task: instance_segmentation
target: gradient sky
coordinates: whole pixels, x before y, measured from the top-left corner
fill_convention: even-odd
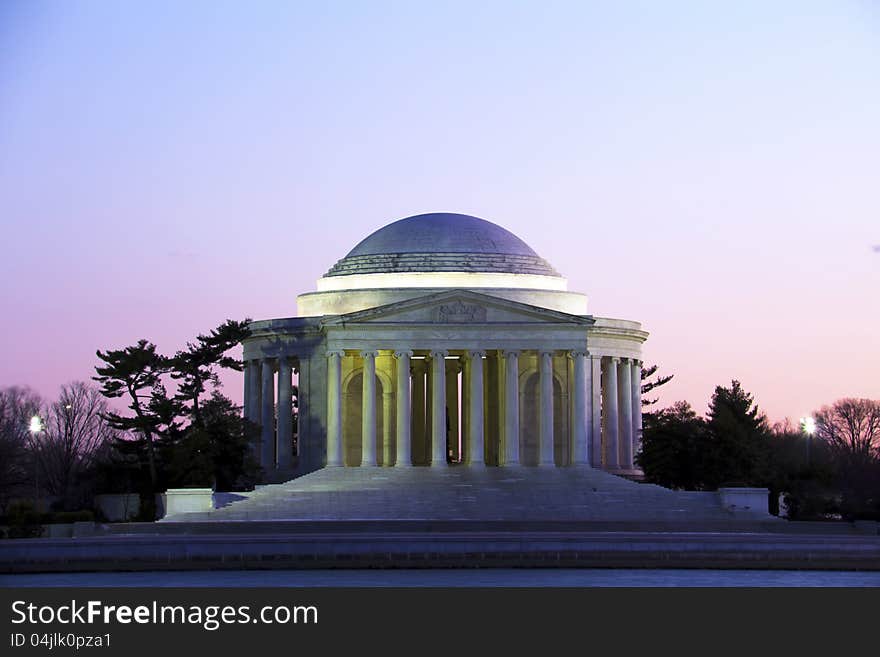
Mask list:
[[[870,0],[827,2],[290,2],[53,2],[4,0],[0,5],[0,315],[0,386],[23,383],[52,398],[61,383],[92,376],[96,349],[120,348],[146,336],[168,354],[229,317],[261,319],[295,315],[295,299],[363,237],[394,219],[429,211],[464,212],[498,223],[521,237],[589,297],[595,315],[639,320],[651,334],[643,354],[676,379],[662,390],[663,404],[686,398],[701,412],[715,386],[739,378],[773,420],[798,417],[843,396],[880,397],[880,253],[871,248],[880,242],[880,5]],[[240,375],[227,378],[227,394],[240,401]]]

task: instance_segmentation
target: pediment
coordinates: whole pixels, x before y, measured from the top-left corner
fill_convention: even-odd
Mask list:
[[[324,324],[328,326],[358,324],[464,324],[559,323],[589,325],[594,322],[592,317],[573,315],[466,290],[451,290],[325,319]]]

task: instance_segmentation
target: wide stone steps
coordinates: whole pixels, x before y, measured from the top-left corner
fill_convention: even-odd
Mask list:
[[[186,522],[300,520],[507,520],[533,521],[556,520],[581,521],[729,521],[732,514],[721,507],[717,494],[671,491],[655,485],[638,483],[584,466],[561,468],[472,468],[459,466],[440,469],[424,468],[327,468],[282,484],[266,485],[212,512],[180,514],[166,518],[163,522]]]

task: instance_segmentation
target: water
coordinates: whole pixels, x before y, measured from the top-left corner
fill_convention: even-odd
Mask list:
[[[838,571],[733,570],[551,569],[464,569],[460,570],[310,570],[137,572],[91,573],[63,573],[0,575],[0,587],[81,587],[86,586],[109,587],[425,587],[880,587],[880,572]]]

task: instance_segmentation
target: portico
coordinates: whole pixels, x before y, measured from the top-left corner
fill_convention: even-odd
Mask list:
[[[632,402],[640,399],[641,360],[637,358],[593,352],[586,346],[594,340],[627,337],[637,345],[641,331],[599,320],[545,311],[467,291],[451,291],[383,308],[324,319],[321,326],[326,342],[322,367],[326,372],[326,466],[447,467],[451,465],[564,467],[578,462],[614,470],[631,470],[641,423]],[[274,336],[279,355],[247,360],[245,388],[254,391],[254,374],[261,375],[261,403],[250,403],[249,418],[258,404],[262,426],[260,453],[264,467],[292,468],[294,456],[307,461],[305,441],[297,441],[298,453],[293,453],[291,406],[282,403],[291,387],[291,374],[303,359],[320,359],[315,350],[296,352]],[[478,323],[432,321],[443,306],[460,309],[481,308],[486,319]],[[283,333],[293,333],[300,320],[294,319]],[[601,450],[602,436],[594,428],[603,426],[606,446]],[[404,319],[407,328],[393,326]],[[450,329],[438,335],[438,326]]]

